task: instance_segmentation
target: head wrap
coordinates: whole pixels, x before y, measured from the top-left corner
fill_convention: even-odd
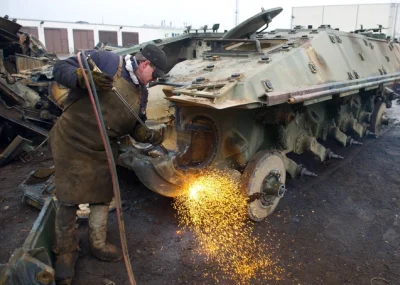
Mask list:
[[[125,56],[125,67],[126,69],[129,73],[130,77],[135,85],[139,85],[139,81],[134,72],[137,68],[138,65],[135,57],[129,54]]]

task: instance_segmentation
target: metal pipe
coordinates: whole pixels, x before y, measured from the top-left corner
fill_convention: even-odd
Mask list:
[[[288,104],[293,104],[303,102],[309,100],[316,99],[334,94],[347,92],[380,84],[386,83],[391,81],[400,80],[400,77],[393,77],[395,78],[390,78],[382,80],[372,82],[364,83],[346,87],[322,91],[300,96],[294,96],[288,99]]]
[[[395,16],[394,25],[392,33],[392,37],[393,39],[396,38],[397,21],[398,17],[397,18],[398,14],[398,10],[399,4],[395,4],[396,6],[395,11],[396,9]]]
[[[228,39],[218,38],[216,39],[207,39],[207,41],[218,42],[253,42],[253,43],[257,41],[257,39]]]
[[[354,31],[356,31],[358,28],[358,22],[359,10],[359,6],[361,5],[357,5],[356,21],[356,23]]]
[[[5,84],[3,85],[1,81],[0,83],[0,92],[10,97],[20,105],[24,105],[26,102],[27,101],[23,98],[14,94],[12,90],[7,86]]]
[[[296,96],[302,96],[313,93],[318,92],[327,91],[350,86],[354,86],[357,84],[373,82],[376,82],[380,80],[399,77],[400,73],[396,72],[397,73],[392,73],[388,75],[377,76],[358,79],[349,81],[350,80],[340,82],[324,84],[320,85],[315,85],[311,87],[301,88],[287,92],[288,91],[282,92],[275,92],[267,93],[267,98],[268,106],[270,106],[287,102],[288,98]]]
[[[149,84],[149,88],[159,85],[162,85],[176,87],[181,87],[190,86],[190,84],[178,84],[169,82],[161,81],[153,81],[155,82],[150,82]]]
[[[350,80],[339,82],[322,85],[321,86],[317,85],[311,88],[306,88],[300,89],[295,92],[302,91],[309,91],[314,90],[315,92],[318,91],[329,90],[335,88],[333,87],[341,86],[339,87],[351,86],[362,83],[367,82],[374,82],[385,79],[394,78],[400,76],[400,72],[396,72],[396,73],[387,74],[387,75],[368,77],[362,78],[349,81]]]

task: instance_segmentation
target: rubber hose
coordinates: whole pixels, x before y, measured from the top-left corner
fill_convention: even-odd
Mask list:
[[[112,179],[113,189],[116,206],[117,217],[119,229],[122,250],[126,268],[128,274],[130,285],[136,285],[136,283],[132,269],[126,240],[126,236],[120,194],[120,190],[116,168],[114,159],[111,148],[109,139],[107,135],[106,129],[97,93],[91,72],[86,73],[82,72],[83,75],[95,116],[96,120],[102,140],[104,145],[109,166]],[[85,52],[84,51],[77,53],[77,57],[79,65],[82,70],[86,69],[86,70],[90,71],[89,65],[87,61]],[[82,63],[81,54],[82,56],[85,67],[83,67]],[[90,76],[88,81],[87,74]]]

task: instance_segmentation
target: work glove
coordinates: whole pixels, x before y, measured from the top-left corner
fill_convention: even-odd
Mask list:
[[[97,91],[110,91],[113,87],[112,82],[113,84],[113,79],[108,75],[103,73],[92,71],[90,71],[92,75],[95,86]],[[78,81],[78,86],[83,89],[86,89],[86,86],[82,70],[81,68],[78,68],[76,72]],[[88,81],[89,79],[88,72],[89,71],[85,70],[84,71],[88,77]]]
[[[140,124],[139,123],[135,129],[134,139],[139,142],[145,143],[149,143],[153,145],[157,145],[161,144],[164,139],[165,127],[163,127],[158,130],[151,129],[147,130],[143,125]]]

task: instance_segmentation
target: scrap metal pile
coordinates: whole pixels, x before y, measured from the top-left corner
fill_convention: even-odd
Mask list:
[[[24,152],[28,152],[47,140],[48,132],[61,113],[61,109],[49,94],[49,89],[52,85],[52,67],[58,59],[55,54],[48,53],[42,43],[32,35],[24,33],[20,31],[21,26],[14,21],[0,17],[0,149],[4,151],[0,156],[0,166],[7,163]]]

